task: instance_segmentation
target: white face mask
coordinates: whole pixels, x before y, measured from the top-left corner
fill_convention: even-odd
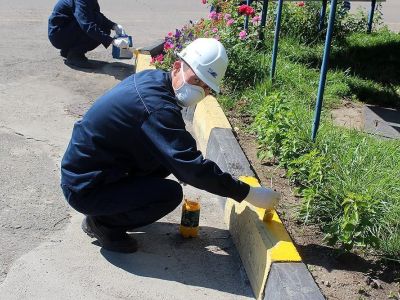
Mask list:
[[[195,105],[202,100],[205,96],[205,92],[203,88],[199,86],[193,85],[186,82],[184,75],[183,66],[181,68],[181,72],[180,72],[182,77],[183,83],[180,87],[175,90],[175,94],[177,99],[177,103],[182,107],[186,107]]]

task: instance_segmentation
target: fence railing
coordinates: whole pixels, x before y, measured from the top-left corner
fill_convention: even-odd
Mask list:
[[[311,137],[313,141],[315,141],[320,122],[320,118],[324,93],[325,89],[332,38],[334,28],[334,24],[336,16],[337,0],[330,0],[330,10],[325,41],[324,49],[319,82],[316,101]],[[269,1],[278,1],[277,7],[275,23],[272,57],[270,72],[270,77],[272,81],[274,80],[276,71],[276,66],[279,44],[279,35],[281,26],[282,10],[284,0],[246,0],[241,2],[251,6],[255,2],[263,2],[261,17],[259,38],[264,39],[263,29],[266,24]],[[371,33],[372,29],[373,20],[377,2],[386,2],[386,0],[353,0],[349,1],[345,0],[344,2],[350,10],[350,2],[372,2],[368,16],[367,33]],[[318,25],[318,30],[322,31],[324,27],[324,22],[327,10],[328,0],[306,0],[302,2],[313,1],[313,2],[320,1],[322,2],[320,14],[320,19]],[[244,29],[247,30],[249,21],[248,16],[246,16],[244,23]],[[296,0],[285,0],[287,2],[301,2]],[[211,10],[217,9],[212,6]]]

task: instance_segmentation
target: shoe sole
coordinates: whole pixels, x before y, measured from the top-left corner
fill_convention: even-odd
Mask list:
[[[132,247],[125,248],[121,247],[114,247],[109,245],[105,246],[104,243],[101,242],[99,237],[94,233],[93,232],[88,230],[88,228],[82,224],[81,228],[89,237],[94,238],[98,241],[101,247],[109,251],[117,252],[122,253],[132,253],[136,252],[138,248],[136,244],[136,248],[132,249]]]
[[[81,65],[68,61],[68,59],[66,59],[65,62],[66,65],[71,66],[77,68],[91,70],[91,69],[95,69],[95,66],[92,65],[86,66]]]

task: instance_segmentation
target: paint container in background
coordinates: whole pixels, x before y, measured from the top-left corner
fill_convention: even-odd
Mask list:
[[[117,36],[114,38],[122,38],[126,39],[129,45],[129,47],[125,49],[122,49],[117,47],[113,45],[112,48],[112,57],[116,59],[131,59],[133,56],[133,52],[131,48],[133,47],[133,43],[132,36],[125,35],[123,36]]]

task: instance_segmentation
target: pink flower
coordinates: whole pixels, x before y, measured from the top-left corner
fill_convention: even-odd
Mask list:
[[[217,20],[218,18],[218,14],[214,11],[213,11],[209,13],[209,19],[213,20]]]
[[[212,31],[213,33],[217,33],[218,31],[218,29],[217,28],[213,28]]]
[[[205,37],[208,37],[209,33],[208,31],[205,31],[204,34]]]
[[[257,15],[258,16],[254,16],[252,19],[252,23],[255,25],[258,24],[258,23],[261,19],[261,17]]]
[[[226,23],[227,26],[230,26],[235,22],[234,19],[229,19]]]
[[[207,0],[202,0],[202,4],[206,4],[207,2]]]
[[[304,1],[301,1],[296,4],[296,5],[300,7],[302,7],[306,4],[305,3]]]
[[[173,33],[172,32],[168,32],[167,36],[168,34],[168,37],[172,37],[173,35]]]
[[[218,13],[217,16],[217,17],[218,20],[222,20],[223,18],[223,14],[222,13]]]
[[[163,54],[160,54],[155,57],[155,61],[162,63],[164,58]]]
[[[243,30],[239,33],[239,37],[242,41],[243,40],[246,38],[247,34],[248,33],[244,30]]]
[[[225,20],[227,20],[231,19],[231,14],[225,14],[224,17]]]
[[[171,43],[169,42],[165,42],[167,43],[164,43],[164,50],[173,49],[174,47],[175,46]]]

